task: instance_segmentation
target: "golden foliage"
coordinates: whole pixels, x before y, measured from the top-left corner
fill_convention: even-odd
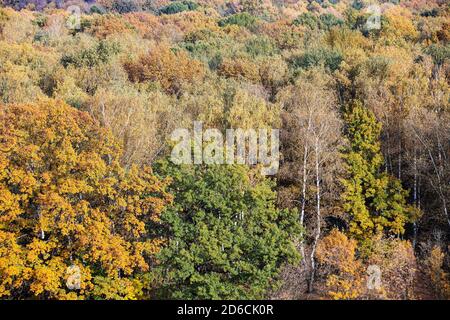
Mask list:
[[[318,262],[323,265],[326,270],[327,276],[326,284],[330,298],[337,300],[346,299],[354,299],[359,297],[363,291],[362,287],[363,281],[361,274],[362,267],[360,262],[356,259],[355,255],[357,246],[357,242],[349,238],[337,229],[333,229],[330,233],[320,241],[317,247],[316,257]]]
[[[89,26],[88,31],[95,36],[99,38],[105,38],[110,35],[115,34],[121,34],[133,32],[132,31],[131,25],[127,24],[126,21],[119,16],[110,14],[106,15],[93,15],[93,18],[88,19],[90,25]]]
[[[31,105],[14,105],[0,106],[0,238],[3,245],[0,249],[0,296],[70,299],[112,295],[99,289],[98,277],[105,276],[124,284],[135,283],[137,273],[149,270],[149,259],[160,248],[161,240],[148,237],[147,225],[158,221],[160,213],[171,197],[165,192],[166,181],[157,180],[149,168],[138,169],[135,165],[127,171],[120,167],[118,160],[122,151],[109,131],[100,127],[89,115],[59,102],[49,101]],[[76,264],[81,270],[80,290],[70,291],[65,285],[66,268]],[[114,294],[134,299],[138,293],[136,285],[125,290],[121,285]]]
[[[426,261],[428,268],[428,273],[431,280],[432,287],[436,292],[439,297],[443,299],[450,299],[450,275],[443,270],[444,258],[445,255],[439,246],[435,246],[431,251],[430,255]]]
[[[125,63],[124,67],[128,73],[129,79],[134,82],[144,82],[148,81],[159,82],[164,90],[169,93],[178,93],[183,83],[191,83],[202,79],[205,72],[203,64],[200,62],[192,59],[183,51],[173,52],[168,46],[162,45],[153,49],[146,55],[141,56],[138,61]]]
[[[419,35],[412,21],[412,16],[410,11],[406,9],[399,6],[395,6],[386,11],[384,14],[388,22],[384,27],[382,31],[383,35],[387,38],[392,39],[401,38],[411,40],[415,39]]]
[[[238,79],[243,78],[255,83],[259,81],[260,79],[257,65],[251,61],[247,59],[241,58],[237,58],[231,59],[225,59],[221,64],[218,69],[218,74],[225,77],[230,78],[234,78]]]

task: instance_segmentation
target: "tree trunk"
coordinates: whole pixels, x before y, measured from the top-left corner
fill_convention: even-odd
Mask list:
[[[306,195],[307,173],[307,158],[308,146],[305,142],[304,152],[303,163],[303,167],[302,188],[301,209],[300,220],[300,224],[303,229],[304,226],[305,207],[306,205]],[[300,252],[302,256],[302,261],[304,266],[306,267],[305,251],[304,246],[304,240],[302,237],[300,244]]]
[[[320,189],[320,183],[319,150],[319,143],[320,142],[316,141],[315,152],[315,158],[316,192],[316,232],[314,240],[312,246],[310,258],[311,264],[311,270],[310,277],[308,285],[308,291],[310,294],[313,290],[313,288],[315,277],[315,253],[318,241],[320,237],[321,231],[321,210],[320,212],[321,207],[320,200],[321,202]]]

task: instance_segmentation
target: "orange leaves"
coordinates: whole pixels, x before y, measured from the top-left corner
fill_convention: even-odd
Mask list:
[[[225,77],[234,78],[238,78],[236,79],[242,78],[246,79],[252,82],[258,82],[260,78],[259,77],[258,69],[257,65],[251,62],[250,60],[237,58],[238,59],[225,59],[219,67],[218,74]]]
[[[190,83],[201,80],[203,78],[205,71],[202,63],[192,59],[183,51],[173,52],[169,47],[162,45],[154,49],[147,54],[140,57],[137,62],[129,62],[124,65],[130,80],[134,82],[147,82],[145,81],[159,82],[164,90],[168,93],[178,93],[183,83]]]
[[[357,246],[357,242],[352,239],[348,239],[347,236],[336,229],[333,229],[328,236],[322,239],[317,248],[317,258],[320,262],[328,265],[331,267],[339,269],[345,272],[351,272],[355,267],[355,254]]]
[[[89,31],[91,33],[97,37],[103,39],[110,35],[114,34],[118,34],[129,33],[133,31],[128,24],[121,17],[116,15],[109,14],[107,15],[94,15],[89,21],[90,24]]]
[[[162,24],[157,16],[144,12],[134,12],[128,13],[123,15],[123,18],[137,30],[140,35],[144,38],[152,39],[160,37],[162,32]]]
[[[377,236],[371,239],[372,246],[366,248],[357,246],[357,242],[334,228],[327,236],[322,239],[317,248],[316,256],[326,277],[326,284],[329,298],[335,299],[414,299],[414,294],[412,290],[416,268],[416,261],[411,243],[400,239],[384,238]],[[379,270],[379,287],[370,287],[372,273],[370,269],[374,267]]]
[[[336,229],[334,229],[324,238],[320,242],[317,247],[316,257],[319,263],[323,265],[327,275],[326,285],[328,289],[328,295],[333,299],[354,299],[359,297],[362,291],[361,263],[356,259],[355,254],[357,246],[356,240],[348,239],[347,236]]]
[[[119,290],[124,297],[133,298],[140,281],[134,278],[135,274],[149,269],[148,263],[161,244],[161,240],[149,237],[147,228],[149,221],[157,221],[162,210],[172,197],[165,191],[167,183],[156,178],[150,169],[133,167],[129,171],[120,167],[121,149],[109,131],[102,128],[85,113],[76,110],[63,103],[48,101],[33,105],[14,105],[2,106],[0,137],[4,147],[0,153],[0,238],[7,248],[0,247],[0,296],[14,296],[14,289],[19,287],[25,297],[40,298],[58,298],[62,299],[112,295],[111,290]],[[66,269],[77,260],[84,279],[80,291],[70,291],[65,282]],[[133,288],[96,288],[94,278],[106,275],[113,279],[120,275],[119,283],[129,285]],[[121,291],[130,289],[132,293],[126,294]]]

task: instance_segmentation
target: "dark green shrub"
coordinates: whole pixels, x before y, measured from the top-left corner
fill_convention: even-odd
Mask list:
[[[223,19],[219,21],[219,26],[223,27],[227,25],[237,25],[243,27],[250,28],[248,29],[255,27],[257,23],[258,19],[254,16],[253,16],[246,12],[242,13],[238,13]]]
[[[306,69],[323,64],[325,67],[331,71],[334,71],[338,69],[343,59],[342,54],[337,51],[325,48],[320,48],[307,51],[303,54],[295,57],[291,59],[290,63],[291,69]]]
[[[178,1],[170,4],[164,7],[160,10],[161,13],[166,14],[175,14],[180,12],[187,11],[195,10],[198,8],[198,4],[194,2],[190,1],[186,1],[178,2]]]

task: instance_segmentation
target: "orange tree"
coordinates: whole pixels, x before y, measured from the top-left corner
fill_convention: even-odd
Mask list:
[[[164,91],[169,94],[179,94],[183,83],[194,83],[203,79],[205,71],[202,63],[189,57],[184,51],[173,52],[169,47],[163,45],[155,48],[146,55],[141,56],[136,62],[128,62],[123,65],[128,74],[130,81],[135,82],[159,82]]]
[[[150,236],[152,227],[158,222],[160,212],[172,198],[165,190],[168,181],[157,179],[149,168],[122,168],[118,160],[122,150],[109,131],[101,127],[87,114],[60,102],[48,101],[29,105],[14,105],[0,106],[0,297],[18,299],[25,298],[42,299],[46,298],[67,299],[135,299],[142,294],[142,275],[149,270],[153,254],[159,250],[162,240]]]

